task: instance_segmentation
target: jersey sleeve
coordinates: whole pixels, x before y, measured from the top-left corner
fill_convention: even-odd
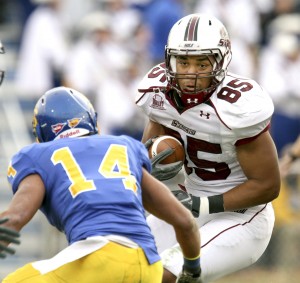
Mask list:
[[[7,178],[12,187],[13,193],[17,193],[16,192],[21,181],[27,176],[31,174],[34,174],[45,175],[42,171],[42,169],[36,166],[36,162],[34,162],[34,158],[31,157],[35,156],[32,153],[32,146],[29,146],[24,148],[13,156],[9,164],[7,172]]]
[[[151,107],[148,106],[151,105],[152,99],[152,95],[148,95],[151,93],[158,93],[165,89],[167,85],[167,83],[164,64],[159,64],[155,66],[144,76],[144,77],[140,82],[138,85],[137,91],[135,99],[135,104],[136,102],[137,106],[141,108],[145,114],[149,116],[151,112]]]
[[[222,98],[222,91],[218,96],[218,103],[217,109],[222,109],[219,113],[220,117],[224,124],[234,132],[237,140],[256,136],[265,130],[269,126],[274,110],[274,105],[271,98],[267,92],[263,89],[253,80],[247,80],[247,83],[252,86],[252,89],[248,91],[242,92],[240,97],[232,103],[232,100]]]

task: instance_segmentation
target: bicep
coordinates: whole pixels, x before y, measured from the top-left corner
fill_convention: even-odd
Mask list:
[[[38,174],[33,174],[25,177],[20,183],[17,191],[13,197],[8,209],[7,213],[11,215],[15,218],[16,228],[19,230],[30,221],[37,211],[41,206],[45,196],[45,187],[43,182],[41,178]]]
[[[225,193],[224,194],[224,207],[226,211],[233,211],[267,203],[273,200],[278,196],[280,188],[280,178],[278,164],[277,152],[274,144],[269,132],[264,132],[249,143],[237,146],[237,155],[239,163],[247,179],[246,181],[238,185]]]
[[[248,180],[253,180],[258,182],[263,183],[267,186],[276,186],[276,184],[280,183],[280,179],[278,163],[278,157],[276,148],[272,139],[269,132],[264,132],[258,137],[250,143],[243,145],[237,147],[237,152],[238,160]]]

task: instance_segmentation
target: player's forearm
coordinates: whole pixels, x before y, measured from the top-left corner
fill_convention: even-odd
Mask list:
[[[10,211],[6,211],[0,214],[0,218],[6,218],[9,220],[4,224],[3,225],[8,228],[16,231],[20,231],[24,225],[23,225],[21,217],[17,214],[9,212]]]
[[[164,134],[164,130],[163,126],[157,123],[150,120],[149,119],[147,126],[145,127],[142,139],[143,144],[144,143],[149,139],[155,136],[162,135]]]
[[[183,203],[187,208],[191,210],[194,216],[197,217],[205,215],[214,213],[218,213],[226,211],[234,211],[244,209],[255,206],[267,203],[272,201],[278,196],[279,192],[280,185],[280,181],[274,181],[266,184],[253,180],[249,180],[244,183],[228,191],[223,194],[206,197],[201,197],[191,196],[191,202]]]
[[[195,258],[199,256],[200,252],[200,236],[199,229],[193,217],[192,216],[186,224],[184,228],[175,228],[176,236],[178,242],[182,250],[183,254],[185,258]]]
[[[280,182],[273,182],[268,185],[261,184],[257,181],[253,180],[249,180],[244,183],[234,188],[223,194],[224,206],[224,211],[231,211],[243,209],[267,203],[272,201],[278,197],[280,185]]]

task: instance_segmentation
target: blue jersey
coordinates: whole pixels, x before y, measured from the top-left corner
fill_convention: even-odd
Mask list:
[[[42,143],[35,143],[24,148],[13,157],[8,170],[8,179],[12,186],[13,192],[17,191],[19,185],[23,178],[30,174],[39,174],[43,181],[46,189],[45,199],[40,209],[45,215],[50,223],[59,230],[65,233],[69,243],[81,240],[91,236],[103,235],[119,235],[129,238],[143,248],[150,264],[159,260],[153,236],[145,220],[145,213],[142,203],[141,191],[142,167],[150,171],[151,167],[147,151],[142,143],[127,136],[106,136],[94,135],[89,137],[68,138]]]

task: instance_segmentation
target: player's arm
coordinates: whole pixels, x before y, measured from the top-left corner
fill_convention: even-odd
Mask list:
[[[160,135],[164,135],[165,133],[164,127],[160,124],[157,123],[151,120],[149,120],[145,128],[143,133],[142,142],[145,143],[151,138]]]
[[[189,210],[188,210],[178,201],[164,184],[153,177],[143,168],[142,189],[142,195],[144,207],[148,212],[165,221],[174,227],[177,240],[182,250],[185,259],[183,269],[185,270],[191,268],[191,273],[198,274],[200,277],[200,263],[199,259],[200,253],[200,234],[194,218]]]
[[[8,209],[0,214],[0,218],[8,218],[8,221],[2,224],[5,227],[11,229],[15,231],[20,231],[24,225],[26,225],[32,218],[40,207],[43,201],[45,194],[45,188],[42,180],[39,175],[35,174],[25,177],[20,183],[17,191],[14,195],[8,207]],[[7,242],[2,243],[7,245],[6,246],[10,243]]]
[[[269,132],[264,132],[251,142],[243,145],[237,146],[237,154],[238,160],[248,180],[242,184],[230,190],[223,195],[224,201],[224,210],[231,211],[246,208],[266,203],[272,201],[279,195],[280,187],[280,176],[279,171],[277,151]]]

